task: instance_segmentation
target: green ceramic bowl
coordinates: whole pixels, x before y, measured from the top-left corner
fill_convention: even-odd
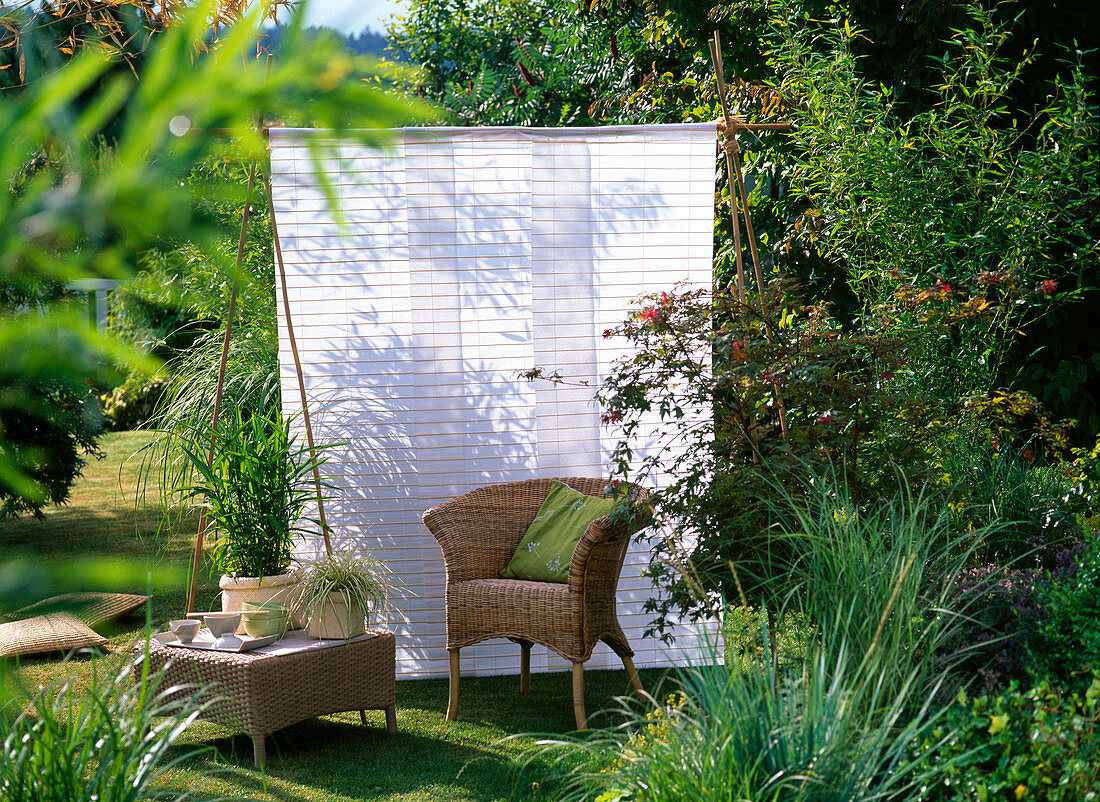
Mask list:
[[[270,602],[265,602],[261,603],[257,602],[243,601],[242,606],[243,612],[260,611],[271,611],[283,614],[287,614],[289,612],[288,608],[282,605]]]
[[[256,638],[267,637],[271,635],[285,635],[289,622],[289,615],[285,609],[281,611],[265,609],[244,611],[241,617],[243,626],[247,635]]]

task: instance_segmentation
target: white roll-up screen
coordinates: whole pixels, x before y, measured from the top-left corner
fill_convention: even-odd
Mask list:
[[[400,601],[405,620],[387,623],[397,632],[398,674],[409,677],[447,674],[441,550],[420,521],[424,509],[480,485],[545,476],[607,476],[616,434],[603,428],[592,394],[613,360],[625,354],[626,343],[603,337],[603,332],[626,318],[636,297],[681,285],[711,287],[716,139],[714,124],[692,125],[555,129],[477,128],[404,129],[387,150],[372,149],[314,130],[274,129],[270,133],[273,196],[293,321],[316,439],[335,444],[324,471],[340,491],[325,507],[338,544],[373,550],[404,580],[412,594]],[[698,630],[684,626],[672,647],[641,635],[650,619],[641,607],[653,591],[639,573],[650,557],[644,543],[630,548],[620,583],[620,619],[640,666],[661,665],[697,650]],[[494,641],[463,649],[463,671],[488,674],[518,671],[519,647],[508,641]],[[284,413],[300,412],[298,385],[280,302],[280,360]],[[562,371],[570,385],[526,382],[516,374],[533,366]],[[532,670],[566,668],[568,663],[536,646]],[[620,665],[601,643],[590,665]],[[303,558],[320,552],[319,537],[299,544]],[[338,213],[330,212],[324,182],[338,202]],[[322,161],[316,163],[310,144],[322,146]]]

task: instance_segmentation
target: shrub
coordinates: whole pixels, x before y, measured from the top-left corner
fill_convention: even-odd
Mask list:
[[[733,293],[661,293],[648,301],[636,316],[603,335],[624,338],[636,348],[632,356],[616,362],[597,394],[606,421],[620,436],[611,460],[618,475],[635,479],[660,475],[664,487],[650,497],[662,518],[684,521],[658,542],[649,575],[667,591],[653,607],[658,630],[674,608],[698,613],[697,595],[676,573],[684,568],[699,577],[706,590],[718,590],[728,602],[736,597],[727,567],[730,560],[747,565],[743,589],[754,603],[767,594],[766,575],[758,570],[777,543],[767,530],[776,513],[769,504],[784,493],[808,491],[807,474],[836,475],[858,507],[900,493],[906,480],[919,484],[929,473],[929,454],[963,410],[964,397],[943,392],[927,379],[927,341],[950,337],[958,329],[980,330],[995,324],[996,310],[1008,297],[976,287],[923,286],[899,277],[892,297],[849,325],[823,304],[802,304],[798,288],[783,280],[768,284],[762,296],[739,300]],[[657,444],[642,454],[637,453],[638,434]]]
[[[17,517],[28,512],[38,517],[46,504],[62,504],[67,500],[74,482],[80,477],[87,458],[103,456],[96,445],[103,428],[101,412],[86,384],[66,378],[49,381],[22,381],[0,368],[0,384],[4,389],[0,394],[0,466],[10,466],[23,475],[0,477],[0,519]]]
[[[1026,643],[1028,632],[1033,630],[1040,613],[1035,591],[1037,570],[1006,570],[992,564],[969,569],[961,574],[953,604],[968,610],[968,615],[958,626],[942,647],[939,660],[944,664],[953,664],[960,684],[966,684],[972,692],[990,692],[1002,690],[1013,680],[1026,681],[1031,663],[1028,658]]]
[[[1013,684],[1005,693],[972,699],[962,693],[939,725],[927,735],[916,754],[927,763],[932,777],[921,798],[933,802],[964,799],[981,800],[1039,800],[1043,802],[1085,802],[1100,799],[1100,675],[1095,675],[1085,693],[1064,693],[1046,681],[1023,693]]]
[[[963,532],[975,527],[998,525],[985,542],[979,557],[984,561],[1016,565],[1022,558],[1033,567],[1040,567],[1060,549],[1066,547],[1079,532],[1074,516],[1067,509],[1064,501],[1072,486],[1072,479],[1059,464],[1049,464],[1029,446],[1018,448],[1010,444],[1001,444],[997,449],[989,439],[979,434],[962,433],[952,437],[942,456],[943,477],[952,498],[952,518],[958,531]]]
[[[152,418],[166,387],[165,379],[158,377],[148,377],[135,372],[129,376],[124,383],[99,396],[107,426],[112,431],[128,431],[143,426]]]
[[[1057,566],[1041,575],[1035,585],[1036,620],[1026,630],[1026,645],[1029,668],[1036,677],[1049,678],[1068,688],[1077,688],[1088,682],[1085,673],[1088,669],[1100,670],[1100,538],[1094,533],[1077,547],[1064,551]],[[1021,624],[1031,624],[1026,618]]]
[[[1070,690],[1084,690],[1090,671],[1100,668],[1100,547],[1093,533],[1088,538],[1056,553],[1047,569],[1005,570],[992,564],[967,570],[960,578],[953,605],[969,611],[965,619],[954,629],[940,656],[946,662],[957,662],[956,674],[971,681],[973,691],[988,692],[1003,690],[1011,680],[1023,685],[1047,679]]]

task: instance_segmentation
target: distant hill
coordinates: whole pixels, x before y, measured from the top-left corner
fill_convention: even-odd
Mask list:
[[[394,53],[385,52],[390,43],[385,35],[374,31],[368,28],[356,35],[350,36],[330,27],[320,26],[309,26],[304,32],[307,39],[325,36],[334,37],[342,42],[347,49],[353,53],[372,56],[378,58],[386,58],[392,61],[398,60]],[[279,42],[282,36],[282,28],[272,28],[265,31],[271,40],[272,49],[277,52]]]

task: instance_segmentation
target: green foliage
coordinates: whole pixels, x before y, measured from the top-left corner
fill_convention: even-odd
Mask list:
[[[969,545],[953,535],[948,514],[934,498],[913,493],[869,512],[860,508],[837,480],[821,476],[810,481],[808,492],[778,493],[785,503],[776,512],[775,535],[785,541],[782,584],[786,593],[777,592],[776,619],[794,619],[801,638],[799,649],[787,649],[782,662],[769,657],[777,639],[786,640],[787,626],[778,632],[763,624],[751,644],[738,643],[726,665],[713,654],[705,665],[680,671],[683,695],[654,714],[637,712],[623,733],[598,736],[587,743],[591,763],[574,780],[575,797],[638,802],[645,800],[900,800],[922,799],[926,789],[937,786],[955,764],[953,746],[945,734],[959,725],[947,722],[943,686],[971,679],[950,674],[958,662],[935,660],[935,655],[965,626],[975,606],[957,592],[972,551]]]
[[[1093,531],[1082,546],[1067,553],[1066,564],[1045,573],[1034,583],[1034,597],[1039,613],[1024,634],[1028,666],[1035,677],[1050,677],[1062,687],[1075,688],[1082,684],[1084,673],[1091,669],[1100,670],[1100,540]]]
[[[1063,500],[1070,491],[1071,481],[1063,468],[1053,465],[1035,464],[1037,457],[1031,448],[1018,449],[1007,443],[996,450],[984,436],[959,431],[950,437],[942,456],[943,480],[949,487],[952,514],[956,530],[962,532],[978,527],[1000,524],[995,534],[986,539],[978,559],[984,562],[1018,565],[1022,557],[1034,564],[1056,548],[1065,546],[1078,532],[1074,516],[1067,513]]]
[[[875,303],[892,290],[891,273],[897,269],[926,283],[936,279],[951,287],[964,280],[998,288],[1013,283],[1017,298],[994,330],[984,332],[981,341],[948,342],[937,359],[945,369],[938,381],[988,393],[998,382],[1011,382],[1027,353],[1022,352],[1018,328],[1035,323],[1053,308],[1083,302],[1100,269],[1094,202],[1100,190],[1100,150],[1097,146],[1096,106],[1080,61],[1068,61],[1040,110],[1027,115],[1008,100],[1034,57],[1009,51],[1012,29],[990,13],[973,9],[969,23],[954,33],[941,60],[942,78],[934,88],[935,104],[910,118],[898,119],[891,91],[862,79],[851,45],[857,33],[841,25],[815,39],[798,21],[780,20],[773,59],[785,86],[798,101],[793,111],[789,212],[797,212],[788,248],[809,248],[845,269],[848,284],[863,304]]]
[[[648,51],[641,30],[646,11],[640,4],[570,3],[553,0],[467,3],[461,0],[423,0],[412,5],[407,14],[390,28],[389,35],[402,59],[420,67],[416,91],[444,104],[456,123],[486,125],[583,125],[604,122],[615,113],[601,101],[609,96],[624,97],[634,92],[651,66],[641,55]]]
[[[218,232],[216,242],[197,243],[189,239],[167,240],[142,253],[140,273],[112,294],[111,331],[168,361],[181,361],[204,333],[224,323],[235,290],[234,326],[255,327],[275,331],[274,268],[270,218],[259,172],[254,177],[251,195],[246,192],[250,175],[246,156],[232,142],[220,144],[213,154],[202,160],[183,180],[199,200],[199,208]],[[239,269],[235,262],[241,228],[242,207],[249,206],[249,229]],[[226,194],[229,187],[236,188],[232,194]]]
[[[307,531],[300,519],[318,492],[313,479],[313,469],[323,463],[323,446],[310,447],[296,442],[290,431],[291,423],[276,416],[251,415],[238,410],[216,429],[210,424],[191,429],[177,447],[196,475],[196,483],[177,489],[181,501],[197,500],[206,506],[211,526],[221,533],[214,546],[214,560],[226,574],[236,577],[262,577],[283,573],[289,567],[296,534]]]
[[[157,431],[157,437],[144,451],[142,456],[143,492],[158,484],[165,487],[186,485],[193,476],[193,464],[179,455],[177,446],[193,432],[209,426],[217,396],[223,340],[222,332],[215,331],[202,336],[192,348],[182,354],[170,365],[168,386],[150,423]],[[235,326],[228,352],[222,390],[221,409],[234,409],[245,415],[273,416],[279,412],[278,331],[262,322],[254,321],[250,324]]]
[[[904,491],[895,498],[862,508],[844,486],[827,477],[810,477],[804,489],[782,488],[771,506],[776,520],[771,533],[779,548],[773,549],[766,567],[772,583],[782,586],[777,605],[779,614],[794,612],[814,633],[834,633],[832,641],[823,639],[819,647],[830,664],[841,659],[828,650],[836,642],[867,660],[883,655],[888,664],[904,665],[911,673],[906,679],[927,692],[952,666],[950,660],[940,660],[944,645],[973,613],[974,599],[957,593],[975,554],[997,529],[989,527],[959,535],[952,532],[949,514],[935,493]],[[987,587],[999,577],[994,571],[978,585]],[[893,680],[887,677],[879,680],[888,691],[894,689]]]
[[[600,738],[588,748],[603,751],[606,771],[588,778],[590,790],[574,797],[612,801],[657,802],[692,799],[702,802],[749,799],[793,801],[913,799],[927,772],[911,755],[938,715],[923,708],[910,718],[908,693],[892,695],[877,683],[885,669],[879,665],[872,672],[857,666],[859,660],[841,650],[844,662],[835,665],[813,658],[796,671],[778,671],[766,665],[749,672],[730,671],[723,667],[687,669],[680,675],[686,701],[665,711],[662,731],[623,752],[623,739]],[[639,714],[632,732],[644,731],[649,725]]]
[[[1095,676],[1086,692],[1067,694],[1045,681],[1023,693],[1014,685],[1003,694],[969,699],[962,693],[939,725],[926,737],[917,755],[928,763],[933,778],[921,798],[934,802],[941,800],[1036,800],[1054,802],[1087,802],[1100,798],[1100,676]]]
[[[292,121],[302,116],[364,142],[379,142],[385,136],[377,131],[424,109],[361,79],[370,74],[371,64],[316,42],[300,48],[300,19],[288,19],[279,57],[268,66],[251,57],[260,23],[259,11],[245,13],[239,25],[220,28],[217,49],[203,49],[208,31],[203,7],[156,37],[145,55],[140,80],[128,71],[113,72],[113,63],[92,46],[0,104],[0,183],[14,191],[0,195],[0,281],[22,287],[87,278],[125,279],[138,269],[141,254],[166,242],[190,241],[205,253],[217,254],[224,230],[203,205],[215,200],[240,203],[243,191],[222,181],[200,188],[180,180],[216,151],[216,128],[235,133],[241,155],[260,164],[266,158],[265,143],[254,131],[255,116]],[[105,367],[156,369],[139,351],[88,329],[71,314],[19,309],[0,317],[0,364],[20,380],[4,398],[0,421],[12,410],[32,408],[36,401],[25,388],[44,381],[63,381],[74,387],[102,374]],[[0,484],[31,498],[37,489],[8,454],[0,453]],[[102,147],[102,137],[117,123],[118,134],[110,148]]]
[[[39,802],[125,802],[158,798],[177,800],[190,798],[189,792],[165,792],[159,787],[167,773],[202,752],[198,749],[176,750],[172,744],[203,710],[185,692],[182,699],[172,699],[170,693],[186,689],[163,687],[161,675],[128,665],[106,678],[93,673],[87,690],[68,685],[40,688],[35,694],[14,694],[0,710],[0,801],[13,802],[32,800]]]
[[[88,457],[97,458],[101,455],[97,447],[98,436],[103,430],[103,420],[95,398],[81,382],[62,377],[52,381],[42,380],[28,382],[6,370],[0,369],[0,386],[4,386],[3,400],[11,404],[0,405],[0,462],[19,472],[5,476],[0,469],[0,519],[17,517],[28,512],[39,516],[44,505],[65,503],[74,482],[81,474]]]
[[[58,282],[30,281],[5,281],[0,276],[0,350],[7,339],[3,321],[15,317],[35,315],[36,319],[23,330],[24,342],[8,351],[9,360],[0,360],[0,519],[17,517],[28,513],[38,516],[46,505],[65,503],[75,480],[80,476],[88,458],[100,457],[96,442],[105,425],[93,393],[94,383],[110,381],[117,375],[106,365],[85,365],[89,373],[79,377],[53,361],[52,348],[83,348],[82,332],[65,332],[62,322],[86,328],[63,285]]]

